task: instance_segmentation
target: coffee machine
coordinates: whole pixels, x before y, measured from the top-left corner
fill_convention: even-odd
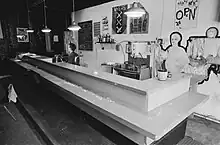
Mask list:
[[[121,64],[113,68],[117,71],[117,74],[123,76],[135,79],[142,80],[143,80],[151,78],[151,58],[152,60],[151,53],[151,46],[150,48],[151,42],[149,41],[132,41],[134,42],[129,42],[126,47],[126,52],[128,55],[128,61],[124,62],[124,64]]]

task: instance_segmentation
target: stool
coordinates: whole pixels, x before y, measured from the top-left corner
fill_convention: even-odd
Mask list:
[[[7,106],[9,103],[9,97],[8,99],[9,95],[8,97],[9,93],[9,86],[11,86],[10,82],[11,76],[2,76],[4,77],[0,77],[0,107],[3,107],[15,121],[16,119],[13,115],[9,110],[7,107]]]

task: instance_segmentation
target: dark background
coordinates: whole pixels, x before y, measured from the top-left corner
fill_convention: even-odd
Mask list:
[[[26,0],[1,0],[0,3],[0,18],[8,17],[9,15],[26,10]],[[51,9],[61,10],[69,12],[73,11],[73,0],[46,0],[46,5]],[[90,1],[75,0],[75,11],[90,7],[109,2],[114,0],[88,0]],[[39,7],[36,5],[40,3],[44,0],[28,0],[29,6],[30,7]]]
[[[29,51],[37,53],[46,53],[45,42],[45,34],[40,31],[45,26],[44,17],[44,13],[43,0],[0,0],[0,19],[3,32],[4,39],[0,39],[0,55],[3,53],[14,55],[18,52],[25,52]],[[51,48],[55,53],[59,53],[63,52],[64,48],[64,32],[71,23],[71,13],[73,10],[73,0],[46,0],[47,24],[48,28],[52,30],[50,34],[51,42]],[[31,25],[35,32],[29,34],[30,38],[30,43],[18,43],[16,36],[16,27],[27,28],[28,26],[28,11],[27,7],[31,11],[29,12]],[[75,0],[75,11],[94,6],[108,2],[113,0],[92,0],[84,2],[81,0]],[[54,34],[58,36],[59,42],[53,42],[53,38]]]

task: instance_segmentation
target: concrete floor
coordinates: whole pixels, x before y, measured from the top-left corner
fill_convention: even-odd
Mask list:
[[[27,76],[23,78],[21,77],[15,77],[13,83],[16,91],[19,97],[24,103],[27,109],[34,115],[36,119],[42,123],[43,129],[47,131],[51,136],[52,139],[56,140],[59,144],[64,145],[132,145],[136,144],[130,141],[91,117],[87,115],[83,112],[52,92],[47,91],[39,85],[33,84],[34,80],[33,76]],[[34,129],[29,127],[27,123],[15,107],[14,105],[10,105],[9,107],[15,115],[18,120],[21,120],[16,122],[3,110],[5,109],[0,108],[0,145],[4,144],[11,145],[15,144],[16,145],[36,145],[45,144],[45,142],[39,137]],[[206,121],[202,121],[197,119],[190,119],[187,124],[186,136],[188,136],[193,139],[205,145],[220,145],[220,125],[211,123]]]
[[[190,136],[192,139],[196,140],[204,145],[220,145],[220,124],[215,123],[201,118],[195,117],[193,118],[189,118],[187,124],[186,132],[186,136]]]
[[[16,121],[13,119],[3,107],[0,107],[0,144],[3,145],[44,145],[44,142],[37,137],[36,134],[33,129],[30,128],[28,124],[23,117],[19,112],[13,103],[6,106],[15,117],[16,119]]]
[[[16,78],[16,81],[14,78],[14,87],[19,97],[24,103],[27,109],[40,121],[44,128],[51,136],[52,140],[56,140],[59,144],[64,145],[112,145],[119,144],[134,145],[136,144],[120,135],[114,131],[97,121],[69,103],[62,98],[51,92],[45,90],[38,85],[24,84],[24,79]]]

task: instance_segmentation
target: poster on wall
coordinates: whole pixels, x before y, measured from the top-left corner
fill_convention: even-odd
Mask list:
[[[88,21],[78,23],[78,24],[81,28],[78,32],[78,42],[79,50],[90,51],[94,50],[93,49],[93,39],[92,24],[92,20]]]
[[[16,29],[17,31],[17,37],[18,35],[17,40],[19,42],[29,42],[29,37],[27,31],[26,33],[27,28],[18,28]]]
[[[107,15],[106,17],[102,18],[102,31],[105,32],[109,30],[109,27]]]
[[[58,35],[54,35],[53,38],[53,42],[59,42],[59,38]]]
[[[138,18],[130,18],[130,34],[146,34],[148,33],[149,21],[149,14],[147,11],[146,14],[145,13],[142,17]]]
[[[98,37],[100,34],[100,22],[94,22],[93,27],[94,25],[94,37]]]
[[[176,0],[176,4],[175,19],[175,28],[178,29],[188,29],[197,27],[197,20],[199,8],[199,0]]]
[[[126,34],[127,32],[127,17],[124,13],[127,9],[128,6],[126,5],[120,5],[122,6],[117,6],[112,8],[112,34]]]

